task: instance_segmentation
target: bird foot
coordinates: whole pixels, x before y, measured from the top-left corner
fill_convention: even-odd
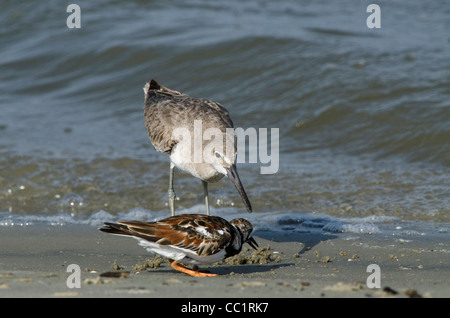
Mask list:
[[[190,269],[178,263],[178,262],[171,259],[169,259],[169,263],[170,262],[172,268],[176,270],[184,273],[194,277],[214,277],[219,275],[211,273],[210,273],[206,271],[202,271]]]

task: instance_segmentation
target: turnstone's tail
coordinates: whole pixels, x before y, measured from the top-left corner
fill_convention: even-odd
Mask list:
[[[112,234],[119,235],[129,236],[133,236],[137,233],[130,231],[129,227],[125,225],[114,223],[105,222],[103,227],[99,229],[100,231]]]

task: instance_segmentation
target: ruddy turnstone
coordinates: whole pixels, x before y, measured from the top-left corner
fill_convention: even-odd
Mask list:
[[[119,221],[115,223],[106,223],[98,230],[108,233],[132,237],[138,240],[140,245],[150,251],[161,255],[167,258],[174,269],[193,276],[200,277],[217,276],[217,274],[208,273],[185,267],[179,263],[195,264],[208,264],[216,262],[237,254],[241,251],[243,244],[247,243],[255,249],[258,245],[251,235],[253,228],[250,222],[241,218],[234,219],[229,222],[220,217],[197,214],[184,214],[170,217],[156,222],[126,221]]]

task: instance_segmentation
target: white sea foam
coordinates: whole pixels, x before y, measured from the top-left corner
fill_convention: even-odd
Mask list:
[[[316,232],[370,234],[389,233],[410,236],[423,235],[424,231],[419,231],[411,228],[411,224],[396,217],[381,215],[374,215],[363,217],[354,217],[348,218],[331,216],[323,213],[299,212],[289,213],[259,212],[251,213],[241,212],[237,213],[235,208],[224,208],[212,209],[212,215],[219,215],[228,220],[240,217],[248,219],[254,225],[254,231],[292,232]],[[113,222],[119,220],[128,220],[155,221],[169,216],[168,211],[153,212],[143,208],[134,208],[127,212],[122,212],[115,215],[103,210],[98,211],[88,216],[80,216],[68,214],[40,215],[21,215],[4,212],[0,212],[0,227],[31,226],[41,224],[55,226],[78,225],[87,225],[99,228],[104,222]],[[183,214],[204,213],[204,205],[198,205],[185,209],[177,209],[177,214]],[[446,233],[442,228],[449,229],[441,226],[435,229],[435,233]]]

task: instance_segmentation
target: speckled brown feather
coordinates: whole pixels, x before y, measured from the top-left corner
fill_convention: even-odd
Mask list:
[[[216,253],[224,248],[233,241],[233,236],[235,232],[230,223],[220,217],[195,214],[185,214],[168,218],[160,221],[154,222],[126,221],[118,221],[117,224],[113,223],[104,223],[109,227],[100,229],[101,231],[113,234],[133,236],[162,245],[171,245],[192,250],[196,252],[199,256],[204,256]],[[203,233],[198,230],[202,229]]]

